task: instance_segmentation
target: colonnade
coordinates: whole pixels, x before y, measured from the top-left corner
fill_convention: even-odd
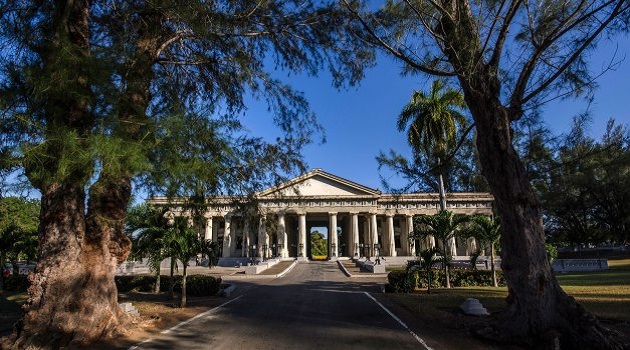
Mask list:
[[[222,257],[273,257],[306,259],[310,257],[310,228],[319,227],[325,222],[328,233],[328,258],[333,260],[341,256],[354,257],[366,257],[383,256],[387,257],[404,256],[414,256],[417,250],[436,246],[435,238],[429,236],[425,241],[412,238],[413,226],[413,215],[409,214],[362,212],[357,211],[341,212],[311,213],[304,211],[275,213],[259,220],[257,227],[252,228],[248,222],[238,215],[207,216],[204,232],[204,238],[222,243]],[[452,255],[467,255],[476,249],[475,239],[469,238],[456,242],[454,238],[448,242]],[[264,220],[275,220],[270,224]]]

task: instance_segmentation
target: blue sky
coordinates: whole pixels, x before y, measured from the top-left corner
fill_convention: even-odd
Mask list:
[[[375,68],[368,70],[359,87],[340,91],[332,87],[330,78],[323,74],[319,77],[288,77],[289,81],[295,89],[304,92],[325,131],[327,143],[307,146],[304,153],[309,169],[318,168],[369,187],[382,189],[376,157],[379,152],[393,149],[404,154],[409,152],[404,135],[396,130],[395,123],[398,113],[408,101],[413,90],[427,90],[432,80],[425,77],[402,77],[399,64],[381,54]],[[614,42],[602,42],[590,61],[592,68],[597,71],[606,66],[615,52],[617,61],[625,58],[614,71],[609,71],[599,78],[594,103],[589,107],[592,116],[591,135],[599,137],[605,129],[606,121],[612,117],[626,125],[630,124],[630,48],[630,38],[626,37]],[[543,108],[542,116],[552,131],[557,134],[569,131],[573,116],[585,111],[587,106],[583,99],[550,102]],[[265,105],[260,101],[251,104],[243,122],[253,133],[273,139],[277,132],[271,125]],[[393,184],[401,184],[390,174],[384,174]]]

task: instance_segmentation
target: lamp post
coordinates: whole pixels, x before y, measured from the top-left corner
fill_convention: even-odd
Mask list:
[[[272,246],[272,257],[277,257],[276,243],[273,243]]]
[[[363,243],[359,243],[358,246],[359,258],[362,258],[360,257],[365,256],[364,251],[364,245]]]
[[[267,256],[267,244],[263,244],[263,257],[262,255],[263,260],[264,262]]]

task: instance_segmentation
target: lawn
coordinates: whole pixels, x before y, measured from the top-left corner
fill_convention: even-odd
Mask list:
[[[557,275],[557,279],[565,291],[596,316],[605,323],[629,337],[630,309],[630,259],[609,260],[609,270],[589,272],[566,273]],[[507,288],[476,287],[448,288],[433,289],[431,294],[426,294],[426,290],[419,290],[414,293],[406,294],[387,294],[388,298],[409,311],[415,315],[419,324],[429,325],[433,324],[436,328],[444,328],[453,330],[454,334],[462,334],[461,329],[483,323],[483,319],[469,316],[463,316],[457,307],[467,298],[474,298],[479,299],[483,306],[487,308],[490,313],[503,310],[506,306]],[[457,341],[465,341],[466,334],[463,338]]]

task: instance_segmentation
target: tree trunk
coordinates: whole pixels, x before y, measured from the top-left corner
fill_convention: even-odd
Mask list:
[[[187,269],[187,263],[184,263],[183,269],[182,284],[181,288],[182,288],[180,300],[180,307],[185,308],[186,306],[187,300],[186,289]]]
[[[174,299],[174,283],[175,285],[174,278],[174,272],[176,264],[175,258],[171,257],[170,272],[169,291],[169,297],[170,299]]]
[[[161,274],[159,268],[158,271],[156,275],[156,282],[154,290],[154,294],[158,294],[160,293],[161,283]]]
[[[491,249],[491,265],[492,277],[493,285],[494,287],[498,287],[497,277],[496,273],[495,262],[495,254],[494,243],[491,243],[490,247]]]
[[[448,240],[449,239],[445,240],[442,239],[443,253],[442,251],[443,256],[442,267],[443,267],[445,282],[445,287],[447,288],[451,288],[450,281],[449,271],[448,266],[448,260],[447,253],[449,248],[448,247]]]
[[[588,313],[561,289],[551,269],[544,244],[544,235],[540,205],[522,164],[512,144],[512,134],[508,112],[494,96],[498,96],[498,83],[483,83],[472,81],[476,85],[471,88],[471,82],[462,78],[460,81],[477,128],[477,144],[483,172],[489,183],[501,218],[502,228],[501,242],[502,250],[502,268],[508,284],[508,306],[497,324],[500,330],[495,336],[519,341],[537,347],[559,344],[565,349],[609,349],[622,347],[609,338],[610,333],[601,327],[595,318]]]

